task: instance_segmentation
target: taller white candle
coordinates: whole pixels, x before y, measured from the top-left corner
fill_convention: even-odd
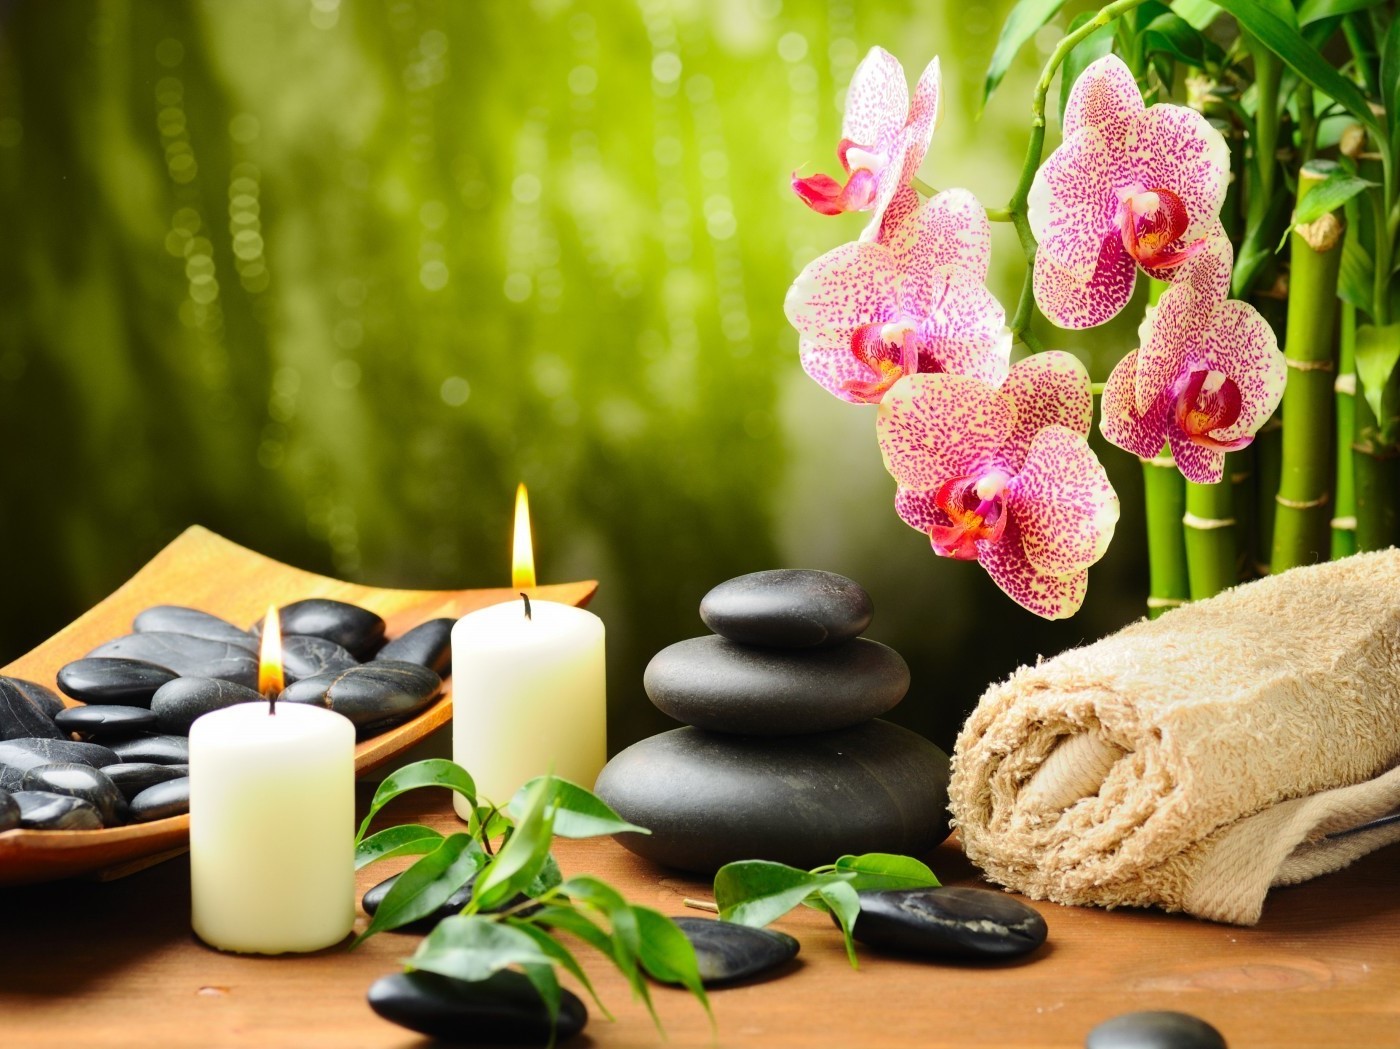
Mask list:
[[[481,609],[462,618],[453,628],[453,759],[472,774],[480,796],[503,806],[528,779],[550,772],[590,788],[606,761],[606,695],[603,621],[588,611],[556,602],[528,601],[522,599]],[[458,814],[465,818],[470,814],[463,798],[453,796]]]

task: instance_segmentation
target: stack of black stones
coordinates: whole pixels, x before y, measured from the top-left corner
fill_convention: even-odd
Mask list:
[[[602,772],[595,789],[622,817],[653,832],[617,836],[622,845],[658,863],[707,874],[730,861],[762,858],[810,869],[844,854],[878,851],[920,855],[947,837],[948,757],[921,736],[877,718],[902,700],[910,684],[907,664],[893,649],[859,636],[870,623],[874,609],[867,592],[846,577],[818,571],[776,570],[742,576],[719,585],[703,598],[699,614],[715,635],[679,642],[658,653],[646,670],[644,685],[652,704],[688,726],[641,741],[616,756]]]
[[[246,631],[216,616],[190,608],[157,605],[138,614],[131,634],[104,644],[58,671],[57,684],[78,705],[68,705],[44,685],[0,676],[0,829],[95,829],[164,818],[188,812],[188,731],[196,718],[211,711],[264,698],[256,691],[261,621]],[[278,702],[313,703],[344,714],[364,739],[418,714],[437,697],[450,662],[451,619],[433,619],[386,643],[384,620],[373,612],[345,602],[311,598],[280,609],[286,687]]]

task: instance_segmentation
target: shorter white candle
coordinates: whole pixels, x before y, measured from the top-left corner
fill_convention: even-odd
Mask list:
[[[600,618],[585,610],[555,602],[530,600],[530,617],[522,599],[475,611],[460,619],[453,629],[453,722],[454,760],[471,772],[481,797],[504,806],[523,783],[548,772],[590,788],[606,761],[606,705],[604,627]],[[470,813],[461,795],[453,795],[458,814],[465,819]]]
[[[190,853],[193,927],[198,937],[213,947],[236,952],[272,954],[318,950],[340,942],[351,930],[355,916],[354,849],[354,727],[348,719],[332,711],[303,704],[282,703],[271,714],[267,703],[248,703],[202,715],[190,730]]]

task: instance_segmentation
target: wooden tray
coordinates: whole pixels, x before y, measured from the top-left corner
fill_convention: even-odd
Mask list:
[[[193,525],[166,547],[119,589],[48,640],[0,670],[5,675],[38,682],[56,690],[57,670],[104,642],[129,632],[134,615],[155,604],[178,604],[207,611],[241,625],[257,620],[271,603],[282,605],[303,598],[326,597],[358,604],[384,617],[390,639],[426,620],[445,616],[458,617],[476,609],[515,598],[513,588],[450,591],[388,590],[347,583],[293,568],[230,542],[204,528]],[[114,878],[184,851],[188,843],[188,815],[141,824],[93,831],[38,831],[18,829],[0,833],[0,885],[39,882],[87,874]],[[449,721],[452,713],[452,681],[448,678],[440,700],[417,717],[356,745],[355,763],[357,774],[379,766]],[[580,606],[585,605],[597,589],[594,581],[534,587],[530,596]]]

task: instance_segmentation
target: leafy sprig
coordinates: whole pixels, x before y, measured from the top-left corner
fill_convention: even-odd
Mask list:
[[[565,931],[599,953],[618,969],[661,1029],[646,978],[684,986],[713,1018],[692,945],[675,923],[657,911],[628,903],[616,889],[591,875],[564,879],[550,848],[555,837],[579,839],[625,832],[650,833],[624,820],[595,794],[567,780],[547,775],[527,782],[503,809],[478,797],[474,781],[464,768],[444,759],[429,759],[402,768],[381,782],[355,840],[357,869],[380,860],[409,855],[421,857],[398,877],[353,947],[377,933],[397,928],[432,914],[470,882],[473,893],[461,913],[439,922],[406,963],[409,970],[423,970],[466,981],[482,981],[503,969],[516,968],[533,984],[555,1024],[562,997],[558,974],[560,968],[578,980],[604,1015],[612,1019],[576,956],[555,934]],[[385,805],[408,790],[444,786],[465,798],[472,813],[464,831],[446,835],[418,823],[367,833],[374,818]]]

